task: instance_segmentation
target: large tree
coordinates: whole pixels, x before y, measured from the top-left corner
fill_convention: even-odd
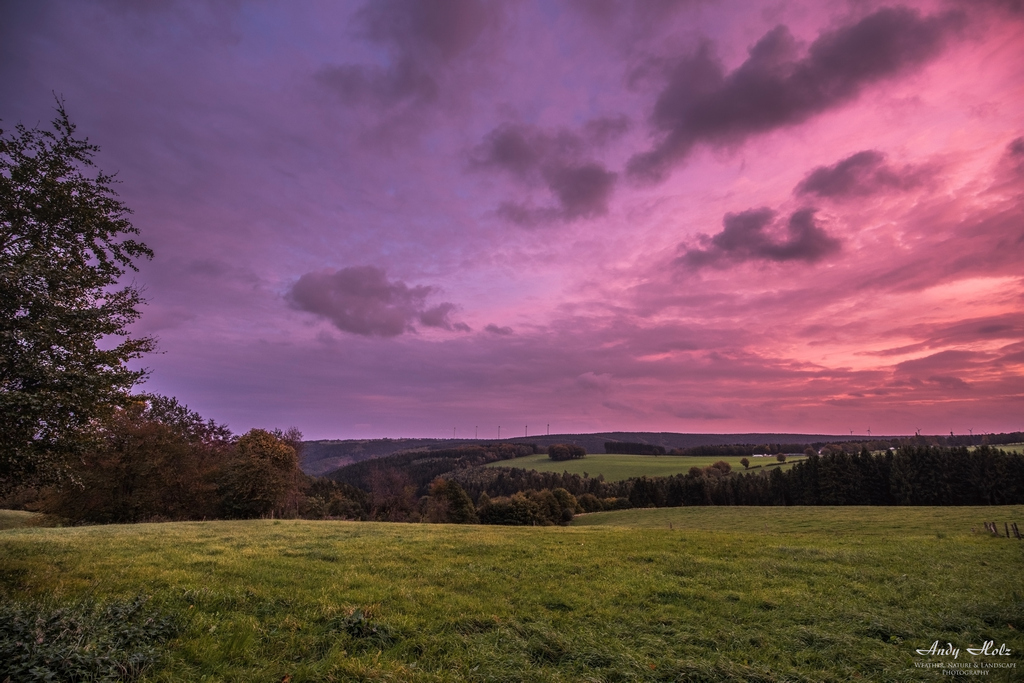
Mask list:
[[[220,484],[221,503],[224,515],[233,518],[250,518],[271,515],[281,515],[287,512],[288,503],[295,500],[295,492],[298,487],[300,470],[295,449],[272,433],[262,429],[253,429],[237,440],[233,462],[228,466]]]
[[[78,136],[60,101],[50,130],[17,125],[13,131],[0,129],[0,490],[59,480],[68,457],[86,448],[90,432],[99,421],[130,401],[130,388],[144,378],[145,371],[129,369],[127,362],[154,348],[153,338],[130,336],[126,327],[138,318],[142,299],[138,288],[120,281],[128,270],[136,270],[135,261],[153,256],[149,247],[130,237],[139,233],[129,220],[130,212],[113,189],[114,177],[97,169],[92,159],[99,148]]]

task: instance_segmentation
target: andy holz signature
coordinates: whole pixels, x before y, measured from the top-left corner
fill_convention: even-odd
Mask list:
[[[998,649],[994,647],[994,641],[985,641],[982,647],[978,648],[966,648],[967,652],[974,656],[984,655],[995,656],[1007,656],[1011,654],[1011,649],[1007,648],[1005,643],[1001,644]],[[924,649],[917,649],[916,652],[921,655],[950,655],[957,659],[961,650],[948,643],[944,647],[939,645],[939,641],[935,641],[930,648]]]

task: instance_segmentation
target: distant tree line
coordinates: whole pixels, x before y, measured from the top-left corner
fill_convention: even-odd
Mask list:
[[[640,477],[611,483],[602,477],[530,470],[511,467],[455,467],[425,485],[398,468],[384,466],[377,469],[359,518],[418,521],[465,521],[473,518],[466,501],[472,502],[477,521],[487,524],[565,524],[576,513],[626,508],[719,505],[999,505],[1024,503],[1024,456],[983,446],[976,449],[905,445],[896,451],[848,453],[841,449],[828,450],[822,456],[810,449],[807,458],[785,471],[775,462],[754,472],[733,472],[728,462],[720,461],[705,467],[691,467],[687,473],[668,477]],[[420,485],[425,486],[425,495],[417,496]]]
[[[643,443],[610,441],[604,443],[605,452],[609,454],[661,455],[666,455],[666,449],[661,446]]]
[[[991,505],[1024,504],[1024,456],[985,445],[977,448],[906,444],[894,450],[847,452],[845,444],[824,446],[786,471],[773,462],[755,471],[734,472],[725,460],[670,477],[641,477],[610,483],[604,477],[481,465],[522,457],[539,449],[532,445],[502,443],[408,452],[344,467],[328,478],[310,478],[297,469],[302,436],[295,431],[253,430],[239,437],[167,397],[145,396],[110,419],[94,443],[73,469],[76,485],[43,490],[23,506],[85,523],[268,517],[526,525],[566,524],[578,513],[628,508],[721,505]]]
[[[469,445],[452,448],[430,450],[426,449],[402,452],[378,459],[364,461],[343,467],[327,475],[333,480],[367,490],[373,489],[374,482],[379,482],[385,470],[398,470],[414,488],[415,495],[420,496],[426,495],[433,481],[445,473],[484,465],[501,460],[510,460],[539,452],[538,446],[532,444],[510,443],[496,443],[483,445]]]

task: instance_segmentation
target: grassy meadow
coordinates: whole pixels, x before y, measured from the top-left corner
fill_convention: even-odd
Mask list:
[[[58,520],[41,514],[23,511],[13,510],[0,510],[0,530],[15,528],[31,527],[38,526],[54,526]]]
[[[1016,443],[1012,444],[1007,444],[992,446],[995,448],[1005,451],[1009,453],[1024,453],[1024,443]],[[973,446],[969,448],[973,451],[977,448]]]
[[[937,640],[966,648],[990,639],[1013,650],[1013,656],[972,658],[963,651],[959,660],[1024,664],[1024,543],[971,531],[987,520],[1024,522],[1024,506],[994,508],[683,508],[596,513],[579,517],[572,527],[495,527],[299,521],[247,521],[0,530],[0,595],[5,604],[47,609],[53,606],[138,601],[177,624],[176,635],[162,646],[163,657],[142,676],[149,681],[847,681],[940,680],[942,670],[915,668],[915,662],[954,662],[951,657],[916,655]],[[1019,680],[1019,669],[992,670],[985,680]]]
[[[603,475],[606,481],[618,481],[640,476],[659,477],[686,473],[694,466],[702,468],[722,460],[728,462],[734,471],[744,471],[740,460],[745,456],[688,456],[613,454],[589,454],[580,459],[561,461],[551,460],[545,452],[509,460],[503,460],[488,464],[487,467],[512,467],[543,472],[567,472],[580,475],[586,473],[593,477]],[[781,467],[774,456],[757,457],[747,456],[753,472],[779,467],[787,469],[804,456],[790,456]]]

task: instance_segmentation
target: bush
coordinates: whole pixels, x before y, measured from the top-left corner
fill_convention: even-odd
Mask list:
[[[552,492],[562,510],[568,509],[574,513],[584,512],[578,501],[569,491],[564,488],[559,487],[554,489]]]
[[[452,480],[438,478],[432,485],[428,503],[427,517],[428,521],[436,523],[474,524],[479,522],[472,500],[460,485]]]
[[[481,506],[478,512],[481,523],[489,524],[523,526],[540,525],[551,525],[536,502],[520,492],[508,497],[497,497],[490,500],[486,506]]]
[[[86,603],[61,607],[56,609],[37,604],[0,603],[0,680],[24,682],[45,681],[134,681],[139,679],[159,660],[162,653],[159,646],[177,635],[178,626],[173,619],[145,607],[145,599],[138,598],[132,601],[114,602],[102,607]]]
[[[583,458],[586,454],[585,448],[572,444],[555,444],[548,447],[548,455],[551,460],[558,461],[563,461],[573,459]]]

